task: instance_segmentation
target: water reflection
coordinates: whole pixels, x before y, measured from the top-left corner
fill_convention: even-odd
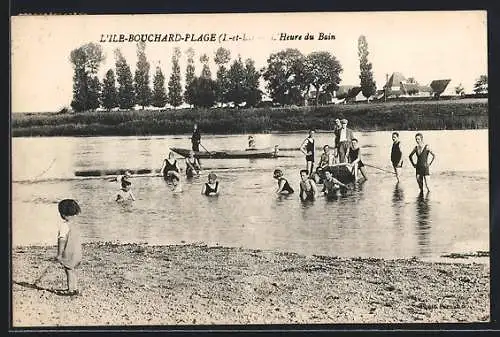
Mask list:
[[[393,191],[392,200],[392,204],[394,215],[394,221],[395,227],[399,230],[401,230],[403,225],[402,213],[404,205],[404,192],[400,184],[396,183]]]
[[[417,231],[417,237],[419,252],[422,257],[428,257],[430,254],[430,244],[431,218],[431,208],[429,202],[429,192],[425,193],[420,193],[417,198],[416,203],[416,209]]]

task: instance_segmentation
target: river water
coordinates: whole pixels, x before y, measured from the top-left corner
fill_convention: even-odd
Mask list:
[[[157,137],[60,137],[12,138],[12,245],[55,245],[58,217],[57,202],[65,198],[76,198],[82,209],[81,216],[77,217],[84,241],[146,242],[150,244],[176,244],[193,243],[295,252],[299,253],[351,257],[402,258],[407,257],[434,258],[447,253],[489,250],[488,130],[424,131],[424,139],[436,154],[436,160],[431,167],[431,193],[420,196],[408,155],[415,144],[413,132],[399,132],[405,159],[401,184],[397,185],[394,175],[367,166],[369,179],[346,197],[331,201],[321,198],[311,203],[302,203],[297,194],[284,197],[273,194],[276,184],[271,171],[280,166],[291,184],[298,192],[299,170],[306,167],[304,156],[297,150],[282,151],[291,157],[272,159],[202,159],[203,172],[200,178],[183,182],[183,193],[173,194],[162,178],[149,175],[132,177],[132,189],[137,201],[121,206],[112,200],[119,186],[108,181],[109,177],[75,177],[75,171],[115,169],[159,169],[171,146],[190,147],[189,135]],[[391,132],[354,132],[360,141],[363,162],[386,170],[392,170],[390,162]],[[247,135],[202,135],[202,143],[207,150],[244,149],[247,143]],[[298,148],[306,134],[256,134],[255,139],[259,148],[279,144],[281,148]],[[218,173],[222,194],[218,197],[204,197],[200,192],[209,170]],[[334,142],[330,133],[316,133],[317,147]]]

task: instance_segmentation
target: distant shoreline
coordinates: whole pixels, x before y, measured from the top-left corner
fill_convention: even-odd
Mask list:
[[[69,113],[12,113],[12,137],[60,136],[148,136],[187,135],[191,133],[193,124],[198,123],[203,134],[291,133],[302,133],[311,128],[321,131],[332,130],[336,118],[347,118],[352,129],[363,132],[371,131],[414,130],[448,130],[487,129],[489,116],[487,99],[458,99],[454,100],[374,103],[301,107],[263,108],[241,109],[228,108],[208,109],[152,110]]]

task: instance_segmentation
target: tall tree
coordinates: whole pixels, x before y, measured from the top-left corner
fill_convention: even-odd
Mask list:
[[[216,96],[217,101],[221,103],[227,103],[228,101],[227,97],[228,87],[229,83],[227,73],[228,71],[225,66],[230,60],[230,50],[220,47],[216,50],[214,61],[218,67],[216,75],[216,81],[217,85]]]
[[[473,91],[477,94],[482,93],[488,93],[488,75],[481,75],[476,81],[474,85]]]
[[[340,74],[343,70],[338,60],[331,53],[324,51],[317,52],[313,52],[308,55],[305,60],[305,64],[304,77],[306,78],[305,82],[307,83],[306,92],[308,91],[310,85],[316,89],[315,101],[315,105],[317,105],[321,94],[332,93],[337,90],[340,82]]]
[[[175,107],[182,105],[182,100],[181,76],[180,72],[179,59],[181,55],[181,52],[179,48],[175,48],[172,57],[172,72],[169,79],[168,86],[168,100],[169,104]]]
[[[71,51],[70,56],[70,62],[72,63],[74,71],[73,80],[73,97],[71,105],[75,111],[82,111],[96,109],[99,105],[99,82],[97,75],[100,65],[105,58],[101,46],[95,43],[88,43]]]
[[[201,75],[200,77],[208,79],[212,78],[211,77],[211,72],[208,64],[209,60],[209,59],[208,55],[204,54],[203,53],[200,57],[200,61],[203,65]]]
[[[114,108],[118,106],[117,96],[116,81],[114,71],[110,68],[106,73],[104,80],[103,78],[103,83],[101,97],[101,104],[105,109],[109,111]]]
[[[165,87],[165,77],[160,67],[157,66],[153,81],[152,106],[156,107],[161,108],[167,104],[167,95]]]
[[[184,99],[187,103],[192,105],[192,97],[190,97],[190,93],[193,92],[187,90],[188,87],[194,79],[195,77],[195,69],[194,56],[195,54],[193,49],[192,48],[188,48],[186,52],[187,60],[186,73],[185,80],[185,84]]]
[[[360,84],[362,93],[367,99],[376,93],[376,84],[373,78],[372,64],[368,60],[368,54],[369,56],[368,48],[368,44],[365,36],[361,35],[358,39],[358,54],[360,62]]]
[[[246,96],[245,79],[245,69],[242,61],[239,56],[238,59],[233,61],[228,71],[228,88],[227,97],[228,101],[233,102],[236,107],[240,104],[245,101]]]
[[[125,58],[119,49],[115,49],[115,58],[116,60],[115,64],[117,77],[118,87],[118,104],[121,109],[132,109],[135,105],[135,97],[133,81],[132,74],[129,66]]]
[[[248,58],[245,62],[245,95],[246,107],[253,107],[260,103],[262,99],[262,93],[259,87],[259,81],[261,74],[257,71],[255,67],[255,63],[252,59]]]
[[[141,41],[137,43],[137,54],[138,60],[136,66],[135,76],[134,80],[135,84],[136,102],[137,104],[141,105],[143,109],[151,104],[151,90],[149,84],[149,75],[150,65],[146,57],[145,51],[146,43]]]
[[[304,66],[305,56],[297,49],[288,48],[279,52],[271,54],[267,60],[267,67],[263,69],[263,77],[267,82],[266,86],[273,100],[281,104],[302,104],[303,100],[303,91],[306,85],[304,73]]]
[[[203,107],[208,108],[213,106],[216,100],[216,82],[209,78],[195,77],[188,86],[186,90],[188,94],[192,101],[189,103],[197,107]]]

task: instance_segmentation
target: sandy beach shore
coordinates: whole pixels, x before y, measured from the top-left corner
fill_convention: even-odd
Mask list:
[[[427,262],[416,259],[393,260],[307,256],[290,253],[197,245],[153,246],[137,244],[91,243],[83,245],[84,258],[79,271],[79,286],[82,295],[71,297],[57,295],[57,289],[65,289],[65,275],[62,269],[46,259],[55,256],[56,247],[14,247],[12,254],[12,307],[14,327],[122,325],[251,324],[343,323],[486,322],[490,319],[490,282],[489,257],[481,258],[479,263],[441,262]],[[33,283],[48,266],[48,271],[36,287]]]

